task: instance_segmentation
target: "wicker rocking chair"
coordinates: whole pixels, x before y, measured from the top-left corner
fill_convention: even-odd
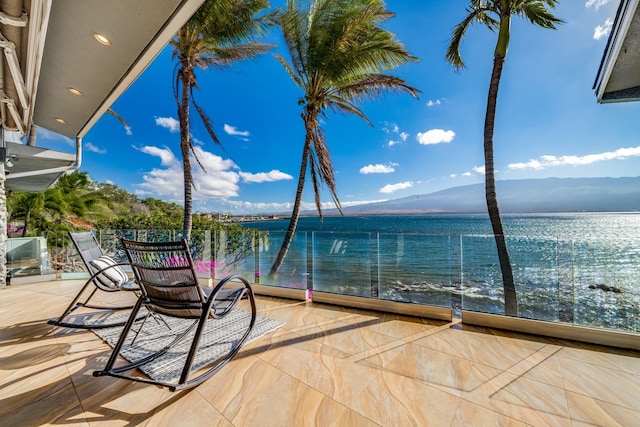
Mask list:
[[[70,232],[69,235],[86,267],[91,276],[86,282],[69,305],[57,319],[48,320],[50,325],[69,328],[95,329],[121,326],[126,323],[126,316],[118,321],[109,321],[107,317],[115,312],[132,309],[134,305],[120,306],[110,306],[90,303],[91,298],[100,292],[111,293],[123,291],[139,291],[138,287],[134,280],[130,279],[120,266],[127,265],[127,263],[117,263],[105,254],[92,231],[85,232]],[[101,319],[100,323],[82,321],[86,317],[91,318],[92,315]],[[80,315],[75,311],[84,307],[88,312]],[[79,300],[88,293],[84,301]]]
[[[247,280],[239,276],[230,276],[224,279],[213,288],[201,287],[198,283],[191,255],[186,241],[154,243],[137,242],[122,239],[122,243],[141,290],[141,295],[133,309],[127,323],[124,327],[104,369],[93,373],[94,376],[109,376],[166,387],[173,391],[194,387],[211,377],[235,356],[248,337],[254,325],[257,316],[254,295],[250,285]],[[190,319],[194,322],[183,331],[177,332],[174,340],[164,348],[119,367],[115,366],[129,335],[135,340],[141,328],[135,326],[138,313],[143,307],[153,313],[169,318]],[[250,319],[246,330],[240,338],[232,342],[229,352],[205,365],[194,369],[194,361],[199,351],[199,345],[207,322],[215,322],[229,314],[243,297],[247,297],[251,307]],[[185,343],[189,350],[186,357],[177,368],[181,372],[179,380],[171,383],[131,374],[126,372],[139,368],[173,350],[180,343]]]

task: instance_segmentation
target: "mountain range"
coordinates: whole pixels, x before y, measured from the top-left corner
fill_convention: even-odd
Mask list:
[[[529,213],[542,212],[619,212],[640,211],[640,177],[603,178],[556,178],[509,180],[496,181],[496,189],[498,201],[501,212],[525,212]],[[386,201],[343,208],[344,215],[385,214],[457,213],[469,213],[486,212],[484,183],[455,187],[427,194],[415,195]],[[327,215],[336,214],[336,209],[326,211]]]

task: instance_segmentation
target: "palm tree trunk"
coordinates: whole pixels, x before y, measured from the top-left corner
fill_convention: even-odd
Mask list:
[[[26,214],[25,217],[25,221],[24,226],[22,232],[22,237],[25,237],[27,232],[28,225],[30,221],[30,219],[31,209],[29,209]]]
[[[190,83],[189,73],[184,71],[180,74],[182,86],[181,103],[178,111],[180,126],[180,135],[181,151],[183,163],[184,183],[184,210],[183,233],[183,237],[189,241],[192,227],[192,185],[193,187],[189,153],[190,155],[189,114],[189,105]]]
[[[493,140],[496,108],[499,85],[505,58],[505,54],[497,53],[494,57],[494,62],[489,89],[484,128],[485,183],[485,188],[487,208],[495,239],[502,274],[504,291],[505,307],[505,315],[517,316],[517,298],[510,259],[507,248],[496,195],[493,150]]]
[[[286,234],[279,252],[269,274],[270,277],[277,274],[286,256],[293,238],[297,225],[299,219],[305,181],[307,170],[308,161],[310,156],[311,144],[311,135],[308,126],[307,119],[305,118],[306,137],[303,151],[298,183],[295,200],[292,213]]]

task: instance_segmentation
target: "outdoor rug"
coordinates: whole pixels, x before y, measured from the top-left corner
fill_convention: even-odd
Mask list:
[[[206,324],[192,368],[192,372],[196,371],[228,353],[232,346],[242,337],[248,326],[250,319],[250,313],[237,308],[219,320],[210,319]],[[138,321],[133,327],[121,352],[121,356],[130,361],[136,360],[158,351],[170,343],[182,332],[192,324],[194,320],[180,319],[157,315],[151,316],[145,321],[135,341],[135,332],[142,322]],[[164,382],[174,382],[178,380],[187,355],[195,329],[184,339],[166,354],[139,368],[143,372],[152,379]],[[283,323],[258,315],[253,328],[245,344],[257,339],[281,327]],[[91,330],[104,341],[112,347],[116,344],[123,328],[118,326],[113,328],[95,329]]]

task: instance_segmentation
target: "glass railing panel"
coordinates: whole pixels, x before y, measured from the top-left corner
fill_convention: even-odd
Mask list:
[[[224,230],[214,232],[212,255],[213,276],[218,280],[230,275],[239,275],[243,276],[252,282],[256,273],[255,256],[255,236],[253,230],[248,230],[242,233],[229,233]]]
[[[511,262],[516,292],[519,317],[541,320],[558,321],[560,309],[558,267],[558,243],[555,239],[522,237],[507,237],[506,242]],[[494,235],[476,236],[462,235],[461,246],[462,309],[497,314],[505,314],[503,281]]]
[[[397,233],[385,233],[378,236],[379,299],[449,307],[452,303],[452,292],[454,288],[452,278],[451,237],[447,235],[436,235]]]
[[[372,283],[371,260],[371,241],[376,239],[376,235],[368,233],[348,233],[314,232],[312,236],[312,258],[313,268],[312,273],[313,289],[326,292],[365,297],[377,297],[378,290],[377,283]]]
[[[492,236],[461,235],[461,269],[462,309],[495,314],[504,314],[504,294],[502,284],[502,277],[494,237]]]
[[[104,253],[114,258],[118,262],[125,262],[127,258],[121,243],[120,239],[147,241],[146,234],[149,230],[141,230],[141,231],[133,229],[103,229],[96,231],[96,237]]]
[[[574,296],[574,323],[578,325],[616,329],[640,333],[639,320],[640,314],[640,239],[600,238],[575,240],[573,244],[575,289]]]
[[[529,237],[508,237],[506,241],[512,266],[513,275],[516,288],[518,311],[518,317],[555,322],[559,321],[560,306],[559,293],[559,283],[558,244],[557,239]]]
[[[284,261],[278,270],[276,274],[270,275],[271,270],[279,252],[286,232],[279,232],[269,231],[264,237],[258,237],[258,265],[256,283],[296,289],[307,289],[308,283],[307,254],[307,232],[296,232],[294,236]]]

